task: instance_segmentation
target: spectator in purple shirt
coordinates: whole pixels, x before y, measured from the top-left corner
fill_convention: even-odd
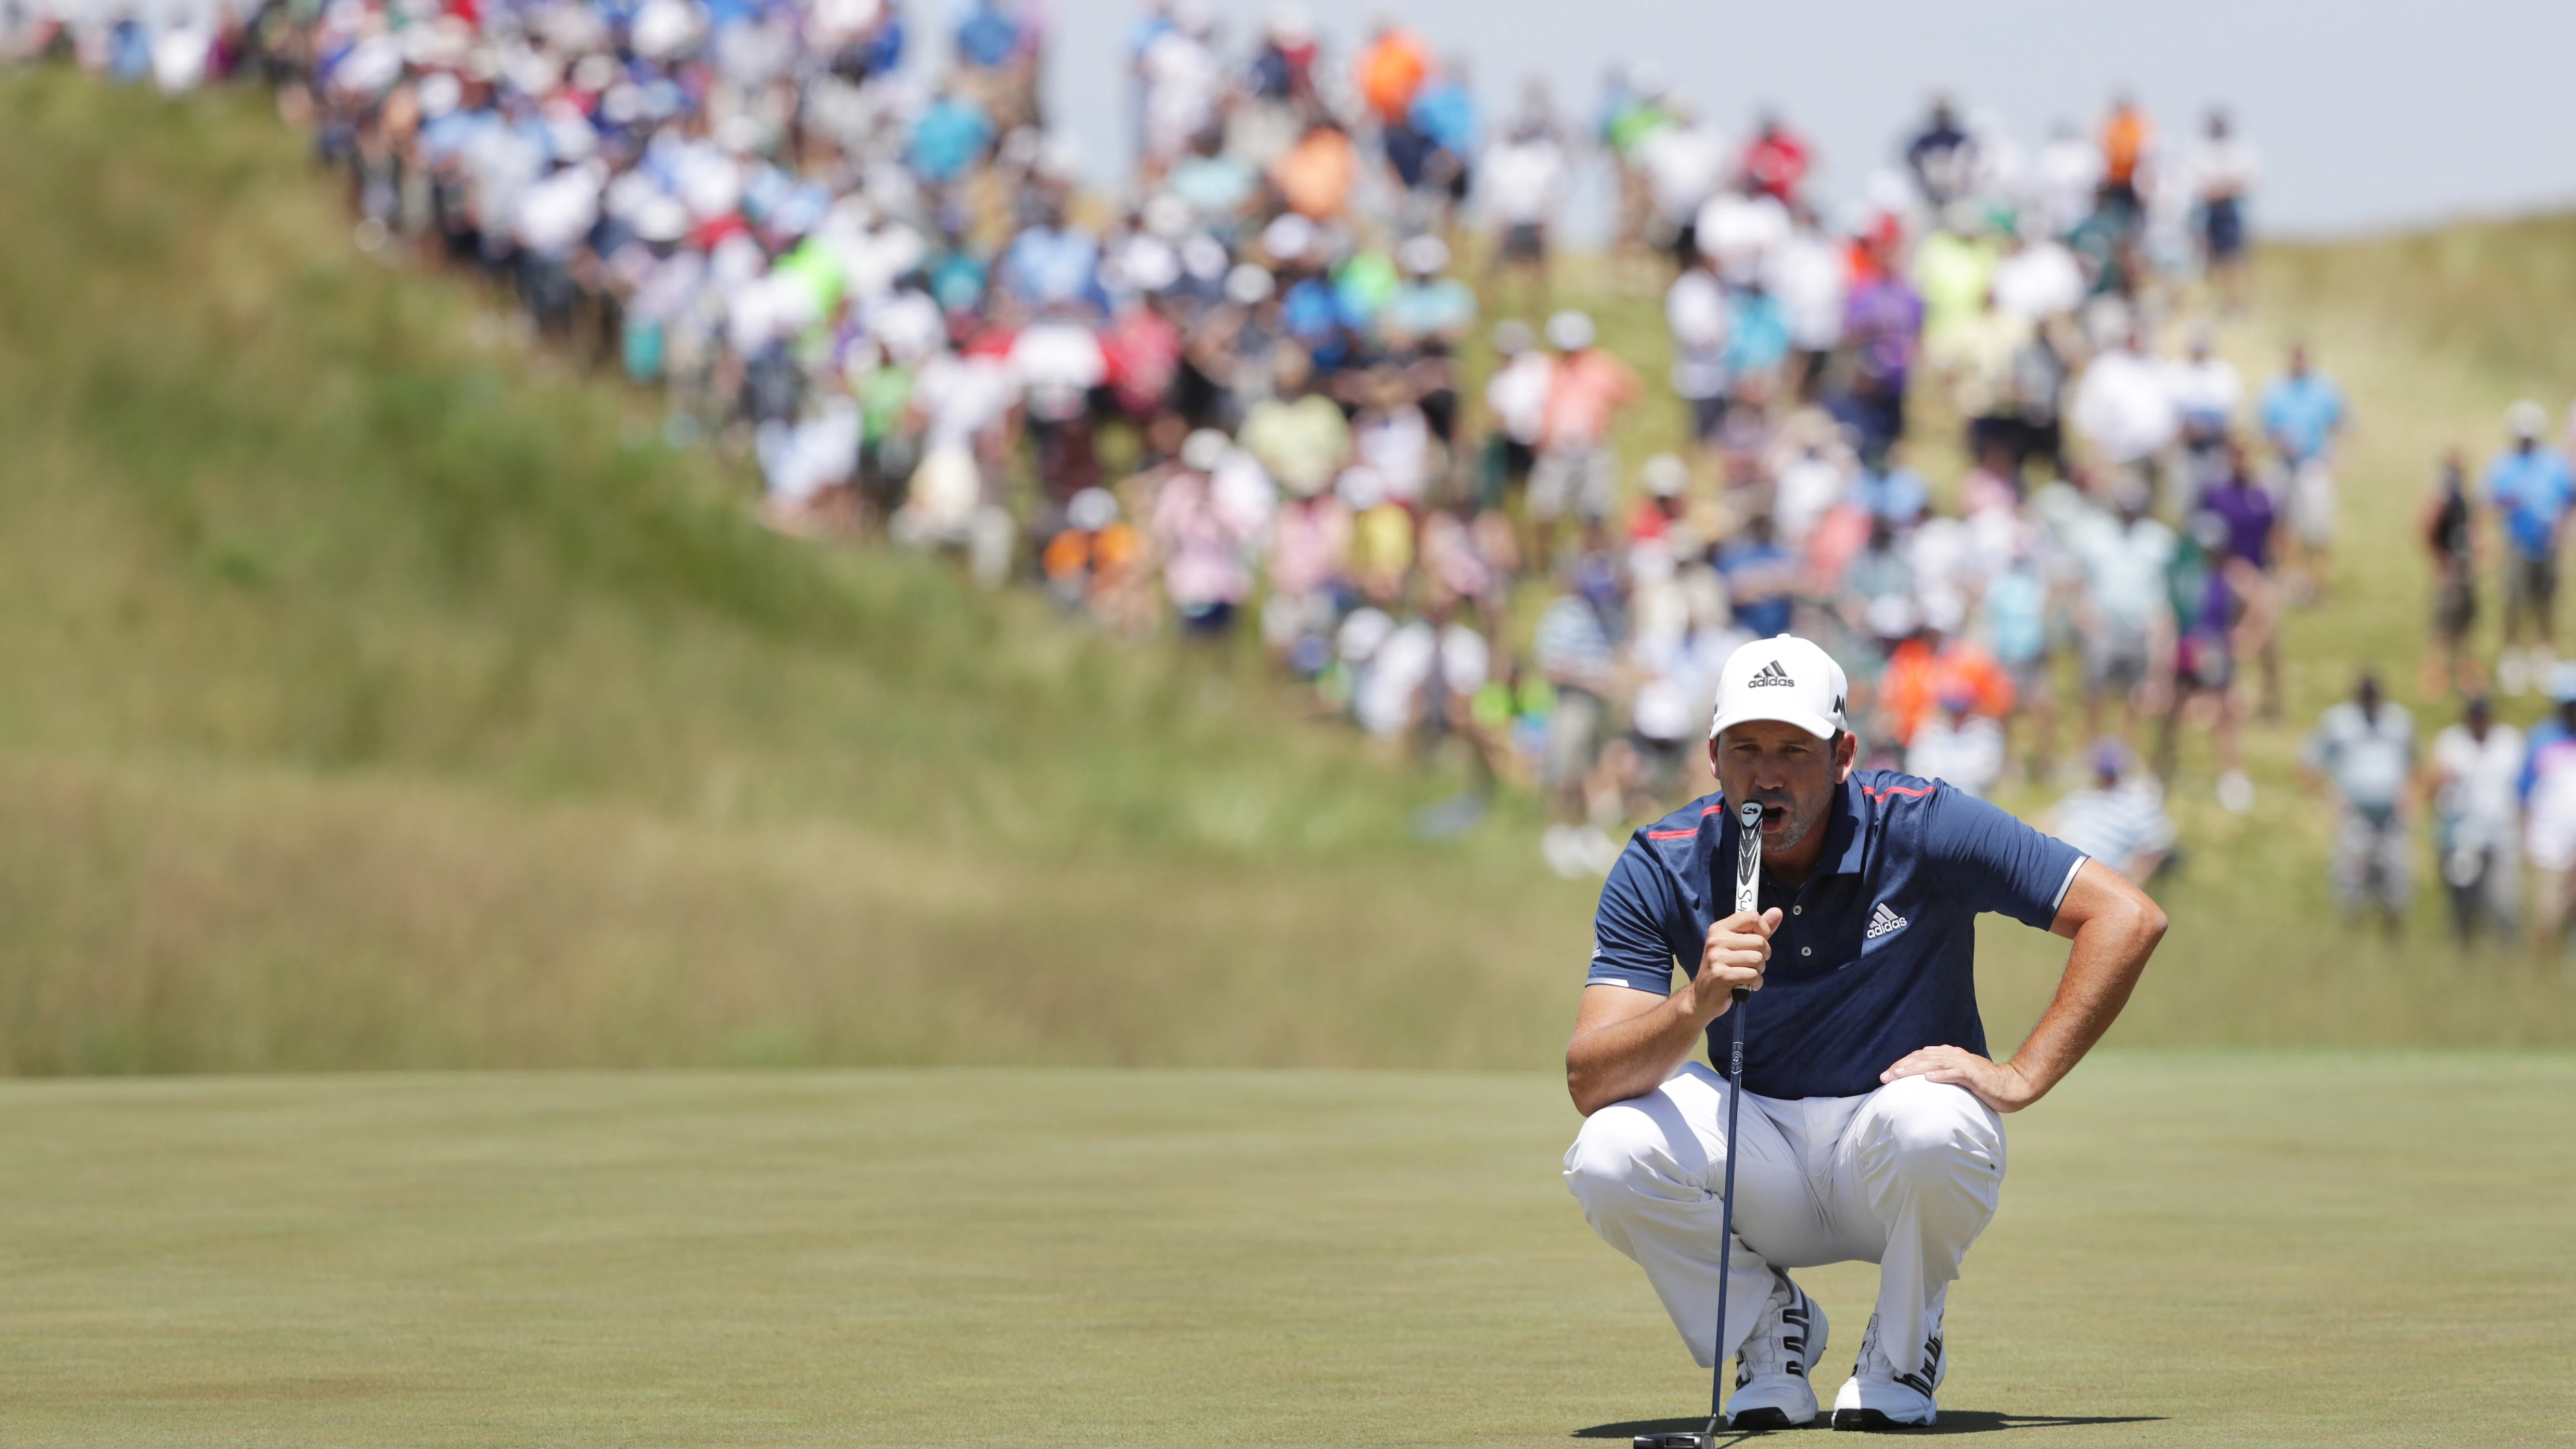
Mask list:
[[[2227,524],[2228,583],[2245,603],[2235,634],[2236,658],[2252,657],[2260,661],[2260,716],[2268,722],[2280,718],[2281,694],[2277,635],[2278,593],[2275,540],[2281,522],[2271,494],[2252,480],[2242,444],[2229,440],[2224,473],[2202,489],[2193,511],[2215,515]]]
[[[1923,326],[1924,308],[1919,294],[1890,267],[1874,267],[1872,276],[1854,288],[1846,305],[1845,340],[1854,350],[1854,376],[1851,394],[1832,410],[1860,433],[1859,452],[1873,456],[1897,440],[1904,431],[1904,396]]]

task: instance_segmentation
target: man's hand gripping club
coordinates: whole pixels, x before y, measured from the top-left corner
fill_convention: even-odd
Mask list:
[[[1650,1092],[1667,1080],[1699,1043],[1711,1024],[1729,1011],[1735,990],[1760,990],[1771,953],[1771,938],[1781,924],[1782,912],[1777,907],[1764,911],[1742,909],[1710,925],[1698,969],[1684,986],[1635,1015],[1609,1016],[1598,996],[1590,991],[1568,1052],[1569,1087],[1578,1110],[1587,1116],[1605,1106]],[[1622,1008],[1638,993],[1600,987]]]
[[[1699,969],[1689,985],[1694,1036],[1728,1011],[1734,990],[1759,990],[1771,955],[1770,938],[1779,926],[1783,914],[1777,907],[1757,913],[1739,911],[1711,925],[1706,938]]]

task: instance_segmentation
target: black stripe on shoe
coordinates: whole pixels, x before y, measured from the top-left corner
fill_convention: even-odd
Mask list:
[[[1905,1432],[1934,1427],[1938,1419],[1919,1425],[1893,1420],[1880,1410],[1862,1408],[1838,1409],[1833,1412],[1832,1426],[1835,1431],[1884,1432]]]

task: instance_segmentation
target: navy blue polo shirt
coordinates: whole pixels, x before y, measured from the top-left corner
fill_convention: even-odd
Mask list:
[[[1744,1085],[1751,1093],[1783,1099],[1862,1096],[1880,1087],[1880,1072],[1917,1048],[1946,1044],[1988,1055],[1973,984],[1974,917],[1994,911],[2043,929],[2050,927],[2084,854],[1953,787],[1890,771],[1854,771],[1825,822],[1827,840],[1814,873],[1794,892],[1763,872],[1760,903],[1784,912],[1762,988],[1751,996],[1745,1020]],[[1695,977],[1710,925],[1732,913],[1738,827],[1723,797],[1710,794],[1636,833],[1609,876],[1600,901],[1588,982],[1669,994],[1675,964]],[[1725,1061],[1726,1016],[1708,1028],[1712,1060]]]

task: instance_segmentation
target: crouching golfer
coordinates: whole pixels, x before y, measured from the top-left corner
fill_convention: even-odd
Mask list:
[[[1739,1429],[1807,1424],[1818,1410],[1808,1371],[1826,1352],[1828,1322],[1787,1270],[1852,1259],[1881,1265],[1880,1291],[1851,1376],[1835,1397],[1835,1429],[1875,1429],[1935,1423],[1947,1287],[1997,1207],[2007,1152],[2000,1116],[2035,1103],[2073,1067],[2116,1018],[2166,925],[2159,907],[2109,868],[1952,787],[1892,772],[1855,770],[1843,671],[1813,642],[1785,635],[1741,646],[1722,671],[1709,745],[1722,796],[1701,798],[1632,837],[1606,884],[1567,1067],[1570,1093],[1587,1120],[1565,1159],[1565,1177],[1599,1235],[1641,1266],[1698,1363],[1739,1360],[1728,1421]],[[1991,910],[2073,940],[2053,1003],[2010,1061],[1990,1060],[1973,990],[1974,917]],[[1737,987],[1747,988],[1739,1142],[1725,1140],[1725,1078],[1687,1058],[1704,1033],[1725,1061],[1717,1023]],[[1729,801],[1763,805],[1760,915],[1730,914],[1739,831]],[[1723,1169],[1738,1154],[1728,1323],[1717,1325]]]

